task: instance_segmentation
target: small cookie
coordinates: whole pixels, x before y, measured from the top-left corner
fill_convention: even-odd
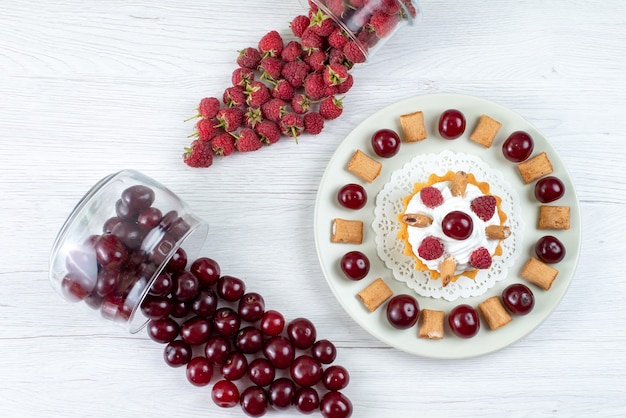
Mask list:
[[[359,298],[370,312],[374,311],[388,299],[393,295],[393,293],[383,280],[382,278],[378,278],[357,294]]]
[[[550,160],[545,152],[541,152],[540,154],[523,162],[517,164],[517,167],[525,184],[530,183],[540,178],[553,172],[553,167]]]
[[[502,125],[501,123],[487,115],[483,114],[479,119],[478,123],[476,127],[470,136],[471,140],[487,148],[490,148],[498,132]]]
[[[347,169],[365,181],[370,183],[376,179],[380,173],[382,168],[382,164],[368,156],[360,150],[356,150],[348,164]]]
[[[454,258],[447,256],[441,262],[439,266],[441,276],[442,283],[442,287],[445,287],[451,282],[455,272],[457,264]]]
[[[446,312],[426,309],[421,310],[421,322],[419,327],[418,336],[419,338],[436,339],[443,339],[444,335],[444,321],[445,313]]]
[[[464,197],[468,182],[468,177],[466,172],[462,171],[456,171],[451,182],[450,189],[453,196]]]
[[[479,310],[485,318],[491,330],[496,330],[510,323],[512,319],[511,317],[502,304],[498,296],[492,296],[478,305]]]
[[[541,205],[540,207],[538,223],[538,229],[544,230],[547,229],[553,229],[568,230],[570,227],[570,206],[557,206]]]
[[[508,226],[498,225],[490,225],[485,228],[485,234],[488,239],[495,239],[502,240],[507,238],[511,235],[511,231]]]
[[[558,274],[558,270],[548,265],[533,257],[531,257],[523,268],[520,274],[521,277],[545,290],[550,290],[551,287]]]
[[[363,222],[358,220],[347,220],[339,218],[335,218],[332,222],[331,238],[331,242],[336,243],[342,243],[361,244],[363,239]]]
[[[409,114],[401,115],[400,118],[400,122],[402,129],[405,142],[415,142],[423,140],[427,138],[427,133],[424,122],[424,115],[422,111],[418,111]]]

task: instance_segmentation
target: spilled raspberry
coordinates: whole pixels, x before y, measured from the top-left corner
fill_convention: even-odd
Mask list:
[[[439,189],[431,186],[427,186],[420,190],[420,197],[425,206],[431,208],[435,208],[443,203],[443,197]]]
[[[434,260],[442,256],[444,252],[444,247],[442,243],[436,237],[428,236],[423,239],[418,248],[418,255],[422,258],[426,260]]]
[[[470,253],[469,264],[476,269],[487,269],[491,266],[492,262],[492,258],[488,250],[483,247],[479,247]]]
[[[187,149],[186,147],[183,156],[183,160],[188,166],[197,168],[202,167],[208,167],[212,165],[213,159],[213,154],[209,142],[204,141],[200,140],[194,140]]]
[[[473,212],[483,221],[487,221],[493,217],[495,213],[496,209],[496,204],[497,202],[495,197],[490,195],[484,195],[476,198],[471,202],[470,207]]]

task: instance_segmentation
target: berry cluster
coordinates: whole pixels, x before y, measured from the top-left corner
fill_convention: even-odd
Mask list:
[[[336,357],[336,348],[329,340],[317,339],[316,327],[306,318],[297,318],[287,323],[279,311],[265,309],[265,301],[259,293],[247,291],[245,283],[238,278],[221,274],[218,263],[207,257],[198,258],[187,267],[186,255],[181,248],[175,261],[155,281],[141,307],[143,314],[150,319],[146,331],[154,341],[165,344],[164,357],[167,364],[173,367],[185,366],[187,379],[195,386],[207,386],[213,379],[214,371],[219,370],[220,376],[211,391],[213,401],[220,407],[235,407],[238,403],[247,415],[255,417],[264,415],[270,408],[283,409],[293,406],[303,414],[319,410],[325,418],[348,418],[352,412],[352,404],[341,391],[349,384],[349,373],[344,367],[332,364]]]
[[[304,133],[316,135],[323,130],[325,121],[338,118],[343,113],[342,95],[349,91],[354,81],[350,71],[354,65],[365,61],[369,49],[377,44],[381,38],[387,37],[407,14],[415,15],[416,11],[410,0],[318,0],[309,2],[309,14],[296,16],[290,23],[293,39],[285,39],[274,29],[263,36],[256,47],[247,47],[240,51],[236,61],[238,65],[231,75],[231,85],[225,89],[221,97],[207,97],[200,100],[197,115],[189,119],[196,121],[193,140],[183,155],[184,162],[191,167],[209,167],[213,162],[214,155],[227,156],[236,151],[243,152],[254,151],[276,142],[282,137],[292,137],[296,139]],[[332,16],[339,17],[348,24],[349,35]]]

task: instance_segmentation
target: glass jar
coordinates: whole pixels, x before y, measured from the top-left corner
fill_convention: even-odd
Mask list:
[[[49,267],[49,277],[52,287],[69,302],[79,303],[99,312],[103,318],[122,324],[132,333],[139,331],[148,320],[141,312],[141,304],[154,282],[168,274],[168,263],[177,263],[192,256],[185,251],[200,250],[206,238],[208,226],[205,222],[192,214],[188,206],[173,193],[160,183],[134,170],[123,170],[103,178],[88,191],[72,211],[57,236],[51,252]]]
[[[403,27],[413,25],[422,17],[422,11],[418,0],[346,0],[342,1],[332,0],[301,0],[302,3],[306,3],[314,12],[317,8],[332,18],[339,27],[347,34],[349,38],[359,48],[362,55],[361,59],[351,59],[356,63],[363,62],[372,57],[384,44],[388,40]]]

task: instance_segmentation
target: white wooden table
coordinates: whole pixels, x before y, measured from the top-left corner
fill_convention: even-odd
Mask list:
[[[255,153],[230,157],[205,170],[187,168],[180,159],[192,127],[182,120],[192,115],[200,97],[220,94],[230,81],[237,50],[253,44],[271,28],[288,35],[288,22],[303,10],[298,1],[101,1],[60,0],[55,2],[4,0],[0,9],[0,215],[2,221],[0,267],[0,416],[9,417],[159,416],[244,416],[240,409],[220,410],[210,400],[210,387],[194,388],[186,382],[183,369],[171,369],[162,361],[162,348],[143,333],[131,335],[116,326],[95,320],[60,299],[47,282],[48,256],[54,237],[74,204],[97,179],[123,168],[135,168],[169,185],[212,227],[203,253],[219,261],[223,272],[240,277],[265,296],[267,305],[291,318],[306,316],[316,324],[319,335],[337,343],[338,361],[351,372],[351,382],[345,393],[353,401],[355,417],[580,416],[625,416],[626,410],[626,335],[624,330],[626,283],[624,271],[626,191],[623,169],[626,156],[626,4],[622,0],[554,2],[533,0],[524,2],[423,0],[424,21],[393,39],[372,62],[355,70],[355,86],[344,99],[344,116],[328,124],[320,137],[303,137],[298,146],[287,140]],[[368,115],[401,99],[434,92],[454,92],[482,97],[510,108],[538,127],[555,147],[573,176],[582,209],[583,239],[579,266],[566,296],[546,322],[520,342],[498,352],[473,359],[448,361],[420,358],[384,345],[358,326],[338,304],[325,281],[316,256],[312,223],[316,190],[329,159],[342,139]],[[294,411],[272,412],[267,416],[298,416]]]

